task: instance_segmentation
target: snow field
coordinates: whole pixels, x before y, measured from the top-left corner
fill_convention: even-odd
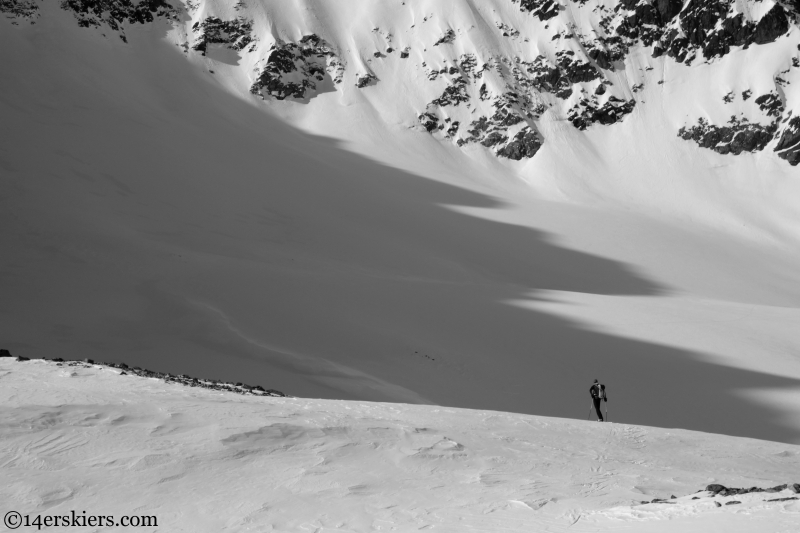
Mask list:
[[[4,480],[0,493],[4,513],[12,509],[24,514],[60,515],[86,510],[88,514],[157,516],[159,531],[433,531],[683,531],[786,532],[800,524],[798,501],[762,502],[768,498],[791,497],[791,493],[755,494],[723,498],[696,491],[713,482],[734,486],[771,486],[800,479],[800,450],[798,446],[685,431],[429,406],[288,398],[258,398],[167,384],[158,380],[121,375],[118,369],[80,363],[22,362],[0,360],[0,465]],[[673,504],[642,504],[638,501],[669,497],[677,494]],[[729,500],[741,500],[741,505],[723,505]]]

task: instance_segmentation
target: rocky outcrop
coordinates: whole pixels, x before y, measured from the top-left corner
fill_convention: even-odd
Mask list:
[[[521,84],[531,86],[539,91],[553,94],[560,98],[565,99],[569,98],[573,92],[573,85],[578,83],[601,79],[602,75],[594,66],[583,58],[576,56],[575,52],[567,50],[556,53],[555,62],[552,62],[545,57],[540,55],[532,62],[519,61],[519,65],[529,76],[528,80],[517,79]]]
[[[704,118],[699,119],[697,125],[690,128],[682,127],[677,135],[685,140],[691,140],[695,142],[701,147],[710,149],[721,154],[729,154],[738,155],[744,152],[755,152],[763,150],[772,139],[777,129],[774,123],[767,126],[732,117],[726,126],[718,126],[711,124]]]
[[[764,114],[770,117],[779,118],[783,115],[784,107],[781,97],[776,93],[768,93],[755,99],[755,103]]]
[[[669,29],[665,31],[654,50],[654,57],[665,53],[680,62],[691,63],[699,52],[706,59],[723,56],[729,53],[732,47],[747,47],[753,44],[761,45],[773,42],[788,31],[789,27],[788,15],[780,3],[774,4],[772,8],[757,21],[746,19],[744,14],[735,8],[735,0],[690,0]]]
[[[432,133],[436,131],[444,128],[444,126],[439,124],[439,116],[429,112],[419,114],[418,118],[419,122],[428,133]]]
[[[455,40],[456,36],[455,32],[451,29],[448,29],[434,44],[433,46],[438,46],[444,44],[450,44]]]
[[[764,150],[769,143],[777,138],[778,142],[774,149],[778,156],[786,160],[792,165],[800,164],[800,116],[790,120],[792,112],[784,119],[785,104],[779,92],[769,92],[754,99],[754,103],[765,117],[772,120],[765,125],[732,115],[726,126],[716,126],[703,118],[699,119],[696,125],[689,127],[684,126],[678,132],[678,137],[696,142],[701,147],[711,149],[722,154],[738,155],[744,152],[756,152]],[[722,99],[726,103],[732,103],[736,94],[730,92]],[[743,102],[749,100],[753,91],[746,90],[741,93]]]
[[[520,160],[524,158],[531,158],[536,154],[543,144],[541,137],[535,132],[530,129],[527,125],[515,135],[512,141],[496,151],[497,156],[508,158],[514,160]]]
[[[178,16],[175,8],[164,0],[145,0],[135,3],[130,0],[63,0],[61,4],[62,9],[72,12],[78,20],[79,27],[99,27],[105,24],[111,29],[119,33],[121,40],[128,42],[123,29],[125,24],[143,24],[152,22],[159,17],[177,20]]]
[[[788,489],[795,494],[800,493],[800,483],[790,483],[767,488],[752,487],[750,488],[729,488],[719,484],[711,484],[706,487],[704,491],[699,491],[696,494],[703,492],[707,493],[706,497],[714,498],[736,496],[759,493],[778,493]],[[675,502],[662,498],[656,498],[649,501],[641,501],[640,503],[644,505],[651,504],[675,504]],[[796,500],[800,499],[794,495],[788,497],[769,499],[764,499],[763,502],[778,502]],[[724,503],[727,505],[735,505],[743,503],[739,500],[731,500]],[[718,501],[714,501],[715,507],[722,507],[723,504]],[[690,500],[698,500],[703,499],[699,496],[693,496]],[[673,500],[677,497],[672,495],[670,499]]]
[[[512,27],[506,24],[501,22],[496,22],[496,26],[501,32],[504,37],[508,37],[515,38],[520,36],[520,32]]]
[[[375,85],[378,81],[378,77],[371,73],[367,73],[356,76],[356,87],[361,88],[368,87],[366,86]]]
[[[468,80],[462,75],[459,75],[451,79],[448,85],[440,96],[432,101],[431,105],[442,107],[447,106],[457,106],[461,103],[465,103],[469,101],[470,97],[467,93]]]
[[[265,389],[260,386],[255,386],[244,384],[240,382],[234,383],[217,380],[199,379],[182,374],[178,375],[167,373],[163,373],[137,367],[130,367],[123,363],[119,364],[111,363],[99,363],[101,365],[120,369],[123,375],[134,375],[142,377],[160,379],[170,384],[174,384],[192,387],[198,387],[212,390],[263,396],[267,396],[286,397],[287,395],[279,391],[272,389]],[[63,363],[56,363],[71,366],[81,365],[83,363],[75,362],[67,362]]]
[[[711,496],[720,496],[724,497],[737,495],[741,495],[753,493],[777,493],[789,489],[796,493],[800,492],[800,484],[796,483],[792,484],[784,484],[766,488],[750,487],[752,488],[729,488],[719,484],[712,484],[707,486],[705,490],[710,493]],[[778,501],[776,500],[768,500],[771,501]]]
[[[242,18],[224,21],[216,17],[208,17],[201,22],[195,22],[191,29],[198,36],[192,48],[205,55],[208,44],[222,44],[236,51],[240,51],[251,45],[249,51],[255,51],[255,39],[252,34],[252,21]]]
[[[520,10],[524,12],[528,12],[535,16],[541,21],[545,21],[557,16],[559,11],[559,5],[553,0],[511,0],[514,4],[519,4]]]
[[[7,18],[11,19],[12,24],[17,25],[19,20],[23,19],[28,20],[32,25],[39,16],[39,7],[35,0],[0,0],[0,13],[4,13]]]
[[[790,119],[781,133],[778,143],[774,150],[780,158],[784,159],[793,166],[797,166],[800,161],[800,115]]]
[[[341,83],[344,73],[344,65],[330,45],[316,35],[312,34],[303,37],[300,41],[295,43],[278,40],[270,49],[265,65],[261,68],[250,89],[251,93],[263,97],[270,96],[280,100],[290,97],[300,99],[316,96],[319,86],[327,81],[332,84]]]
[[[137,367],[130,367],[124,363],[108,363],[96,362],[90,358],[82,361],[66,361],[62,358],[55,358],[51,360],[43,359],[58,366],[91,368],[93,366],[102,366],[121,370],[120,375],[133,375],[145,378],[151,378],[163,380],[167,383],[193,387],[198,387],[213,390],[260,396],[287,397],[285,393],[272,389],[265,389],[261,386],[255,386],[244,384],[240,382],[234,383],[211,379],[200,379],[183,374],[179,375],[148,370]],[[3,349],[0,353],[0,357],[11,357],[10,351]],[[17,356],[16,361],[30,361],[27,357]]]
[[[751,19],[749,11],[743,12],[737,5],[736,0],[691,0],[685,4],[679,0],[622,0],[610,11],[600,5],[597,9],[602,14],[598,24],[604,31],[593,40],[582,43],[589,56],[602,68],[610,68],[613,63],[625,57],[632,46],[640,43],[648,47],[653,46],[652,53],[654,57],[667,55],[680,62],[691,63],[699,55],[706,59],[725,56],[735,47],[745,47],[770,43],[787,33],[796,10],[777,2],[757,20]]]
[[[608,125],[615,123],[621,120],[635,108],[635,100],[630,100],[626,101],[610,95],[607,100],[601,104],[597,95],[593,95],[590,97],[581,99],[576,105],[569,109],[567,118],[578,130],[584,130],[592,124],[597,123]]]
[[[578,0],[560,4],[552,0],[509,0],[524,14],[505,21],[494,11],[491,33],[506,44],[496,50],[461,40],[470,38],[472,27],[458,27],[454,19],[428,13],[414,13],[428,28],[427,47],[419,46],[412,61],[409,47],[392,34],[402,29],[373,27],[362,70],[350,73],[355,86],[361,90],[379,82],[376,72],[383,77],[399,71],[389,63],[402,60],[402,70],[423,69],[428,81],[436,84],[435,89],[419,88],[432,99],[421,109],[414,103],[420,129],[459,145],[478,144],[507,159],[529,159],[544,142],[535,125],[546,112],[580,130],[617,123],[644,102],[645,84],[669,80],[651,80],[652,66],[643,64],[634,73],[626,59],[634,46],[643,55],[666,56],[680,62],[713,61],[740,47],[761,46],[779,39],[800,22],[800,0],[619,0],[601,4]],[[215,44],[238,51],[255,52],[257,30],[274,43],[256,64],[250,92],[263,98],[307,100],[324,91],[333,91],[343,81],[345,66],[333,47],[314,33],[292,43],[276,37],[295,34],[288,28],[256,28],[250,19],[239,17],[229,20],[206,15],[191,26],[192,48],[202,53]],[[800,57],[787,57],[778,71],[769,73],[776,91],[751,99],[767,120],[735,118],[725,124],[711,124],[703,120],[684,125],[677,135],[716,152],[734,155],[760,151],[773,144],[779,157],[798,165],[798,121],[786,116],[788,85],[792,78],[791,65],[800,65]],[[105,26],[118,30],[124,40],[123,25],[148,22],[162,16],[179,20],[167,0],[60,0],[62,7],[74,13],[82,27]],[[0,0],[0,11],[22,18],[38,10],[36,0]],[[751,89],[725,87],[722,105],[750,99]],[[194,0],[175,6],[196,18],[206,11]],[[243,14],[247,8],[241,1],[232,7]],[[456,49],[477,50],[454,58]],[[538,31],[536,46],[525,44]],[[624,79],[612,72],[626,70]],[[566,9],[573,11],[569,16],[558,15]],[[190,42],[180,44],[187,51]]]

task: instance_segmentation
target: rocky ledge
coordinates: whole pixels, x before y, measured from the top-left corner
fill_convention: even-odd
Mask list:
[[[711,496],[722,496],[724,497],[736,495],[740,495],[754,493],[777,493],[789,489],[796,494],[800,494],[800,483],[794,483],[792,484],[784,484],[768,488],[760,488],[756,487],[746,488],[729,488],[720,484],[711,484],[707,486],[705,490],[710,493]]]
[[[685,140],[691,140],[697,143],[700,147],[710,149],[721,154],[729,154],[738,155],[745,151],[750,152],[762,151],[773,138],[778,126],[774,124],[765,126],[732,116],[727,126],[718,126],[711,124],[704,118],[699,119],[697,124],[689,128],[683,127],[678,131],[678,136]]]
[[[213,390],[260,396],[288,397],[288,395],[273,389],[265,389],[260,386],[247,385],[240,382],[235,383],[196,378],[185,375],[177,375],[153,371],[136,367],[130,367],[124,363],[108,363],[96,362],[90,358],[82,361],[66,361],[60,358],[46,360],[60,366],[74,367],[79,366],[87,368],[97,365],[121,370],[120,375],[135,375],[140,377],[160,379],[167,383],[193,387],[198,387]],[[0,358],[12,358],[10,351],[6,349],[0,349]],[[14,358],[19,362],[30,361],[28,357],[18,356]]]
[[[739,155],[744,152],[758,152],[763,150],[774,140],[778,139],[774,149],[778,156],[794,166],[800,163],[800,117],[792,117],[792,110],[784,114],[785,108],[784,102],[778,92],[771,92],[755,98],[753,102],[769,123],[762,124],[732,115],[727,124],[723,126],[714,125],[704,118],[699,118],[697,124],[690,127],[683,126],[678,132],[678,136],[685,140],[692,140],[701,147],[723,154]],[[726,104],[735,101],[736,95],[731,92],[724,96],[723,100]],[[741,96],[744,101],[750,100],[751,91],[744,91]]]
[[[772,487],[766,488],[750,487],[752,488],[729,488],[719,484],[710,484],[703,490],[697,492],[707,492],[705,496],[711,498],[737,496],[756,493],[774,494],[788,490],[793,494],[799,495],[776,498],[769,498],[762,500],[765,502],[779,502],[796,500],[800,500],[800,483],[788,483]],[[677,499],[676,495],[672,495],[668,498],[657,498],[648,501],[646,500],[640,501],[640,505],[657,504],[675,504],[678,502],[672,501]],[[737,500],[730,500],[723,503],[726,505],[735,505],[743,503]],[[702,496],[693,496],[691,500],[700,500]],[[724,505],[718,501],[714,501],[717,507]]]

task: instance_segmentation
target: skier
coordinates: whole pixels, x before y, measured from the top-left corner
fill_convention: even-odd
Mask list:
[[[590,394],[592,398],[593,404],[596,411],[598,417],[598,421],[603,422],[604,420],[601,410],[601,401],[607,401],[605,390],[605,386],[599,383],[597,379],[595,379],[593,384],[590,388]]]

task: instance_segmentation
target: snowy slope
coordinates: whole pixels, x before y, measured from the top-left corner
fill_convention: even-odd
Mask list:
[[[703,490],[710,484],[766,488],[797,482],[800,477],[800,447],[754,440],[619,424],[603,424],[507,413],[396,404],[281,398],[256,398],[167,384],[158,380],[121,375],[120,370],[81,363],[64,364],[0,360],[0,466],[4,481],[0,491],[3,513],[60,516],[71,514],[156,516],[159,525],[143,531],[475,531],[676,531],[793,532],[800,523],[800,502],[793,490],[735,496],[713,496]],[[645,503],[656,499],[666,499],[668,503]]]
[[[800,440],[800,345],[797,169],[775,152],[796,105],[798,28],[793,24],[768,43],[737,46],[707,59],[697,46],[692,60],[660,54],[637,40],[610,69],[588,58],[597,78],[564,87],[529,88],[523,121],[508,125],[505,141],[486,147],[489,129],[464,144],[472,115],[490,117],[516,80],[509,65],[589,54],[590,31],[617,3],[562,3],[558,17],[542,20],[515,2],[387,2],[301,1],[290,2],[205,2],[159,6],[153,21],[143,23],[63,9],[57,2],[11,2],[21,15],[0,21],[0,118],[0,248],[0,343],[17,355],[122,361],[154,369],[259,384],[299,396],[436,404],[582,418],[588,406],[586,390],[595,376],[609,385],[613,420],[794,442]],[[732,113],[766,127],[777,121],[754,103],[758,96],[780,95],[778,130],[762,151],[721,154],[677,135],[703,118],[721,128]],[[277,93],[318,73],[322,78],[304,97],[279,99],[263,87],[251,92],[277,49],[307,58],[305,70],[284,72]],[[572,109],[585,109],[602,83],[601,106],[614,97],[636,105],[611,124],[593,123],[580,131],[569,116]],[[517,160],[497,154],[526,126],[536,133],[535,155]],[[729,3],[746,20],[761,21],[779,3]],[[456,134],[425,128],[424,113],[435,114],[439,124],[461,123]],[[450,86],[460,96],[458,77],[468,80],[458,106],[440,99]],[[490,65],[480,78],[462,73],[466,54],[476,57],[475,71]]]

